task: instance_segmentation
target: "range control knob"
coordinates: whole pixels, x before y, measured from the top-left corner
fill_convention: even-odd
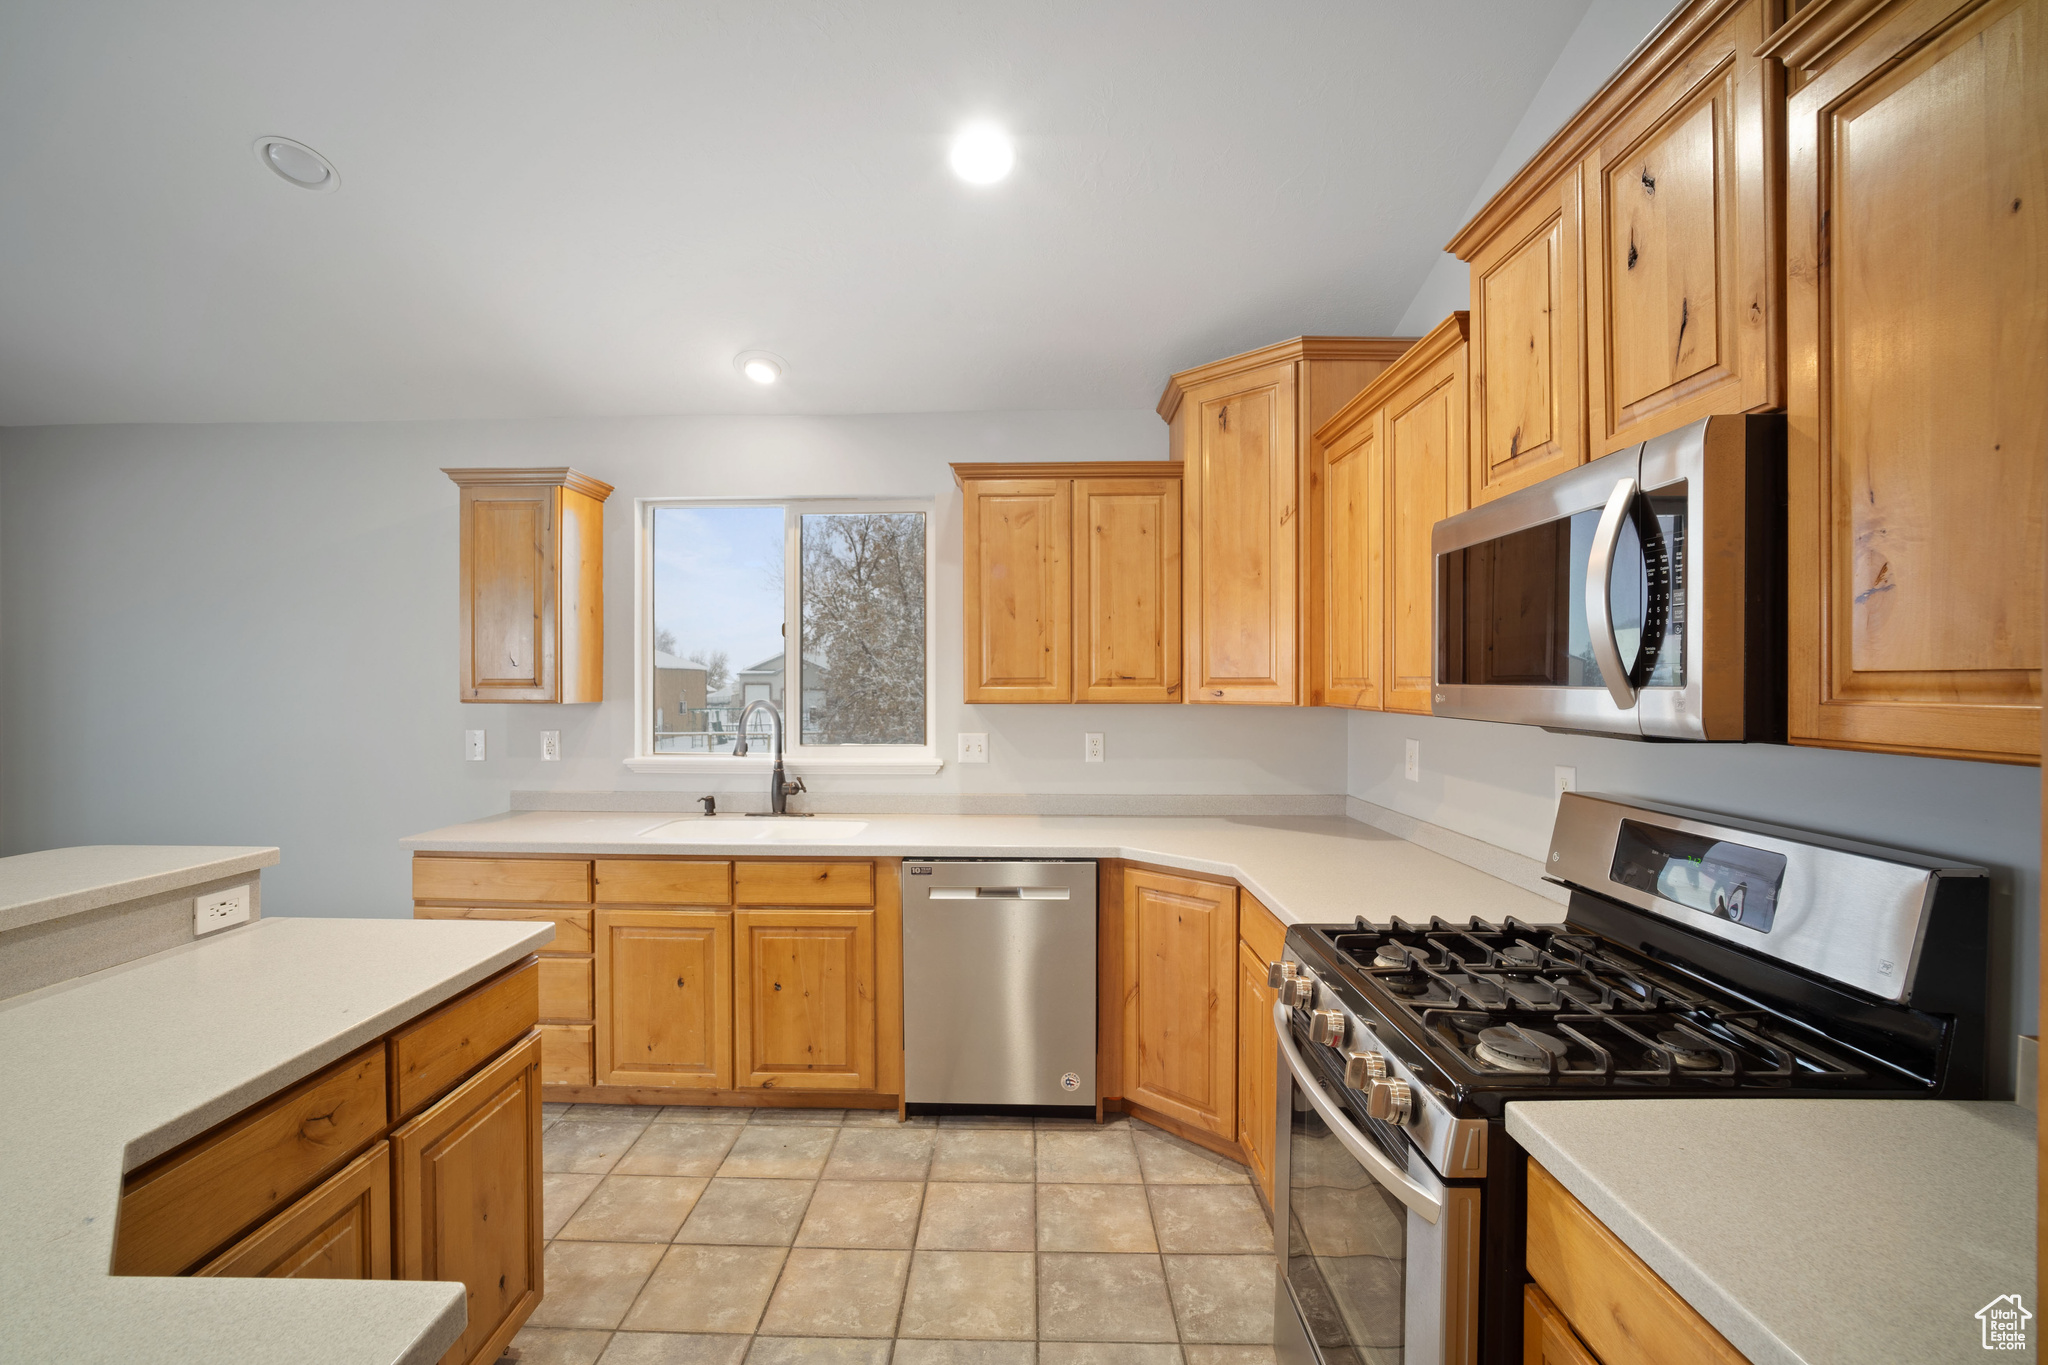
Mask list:
[[[1345,1040],[1347,1023],[1344,1013],[1338,1009],[1317,1010],[1311,1016],[1309,1033],[1312,1041],[1334,1047],[1342,1047]]]
[[[1280,999],[1290,1007],[1313,1007],[1318,983],[1313,975],[1303,972],[1283,982],[1280,988]]]
[[[1380,1053],[1373,1051],[1355,1051],[1346,1053],[1344,1084],[1350,1089],[1364,1091],[1373,1080],[1385,1078],[1389,1074],[1385,1057]]]
[[[1296,976],[1299,970],[1299,965],[1291,961],[1269,962],[1267,982],[1269,988],[1277,989]]]
[[[1393,1079],[1376,1079],[1371,1081],[1367,1093],[1367,1113],[1371,1118],[1396,1125],[1404,1124],[1410,1116],[1412,1105],[1412,1092],[1407,1082]]]

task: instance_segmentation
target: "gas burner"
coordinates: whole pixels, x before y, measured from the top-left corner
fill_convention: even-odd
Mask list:
[[[1722,1058],[1706,1043],[1675,1029],[1666,1029],[1655,1034],[1656,1042],[1671,1053],[1678,1067],[1684,1070],[1706,1071],[1719,1069],[1722,1065]]]
[[[1520,967],[1535,968],[1540,964],[1541,954],[1536,947],[1525,942],[1519,942],[1499,950],[1497,955],[1502,966],[1513,968]]]
[[[1394,969],[1404,968],[1411,964],[1411,950],[1400,944],[1391,942],[1377,947],[1372,964],[1374,967]]]
[[[1490,1027],[1480,1031],[1473,1050],[1475,1058],[1483,1064],[1494,1068],[1516,1072],[1543,1073],[1550,1069],[1550,1057],[1563,1057],[1568,1049],[1562,1041],[1540,1032],[1499,1027]]]

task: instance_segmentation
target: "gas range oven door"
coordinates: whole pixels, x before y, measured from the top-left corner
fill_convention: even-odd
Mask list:
[[[1480,1188],[1445,1182],[1397,1131],[1371,1121],[1325,1057],[1329,1051],[1297,1033],[1284,1003],[1274,1014],[1280,1055],[1278,1107],[1286,1125],[1276,1164],[1275,1215],[1280,1271],[1276,1293],[1276,1345],[1281,1365],[1473,1365],[1477,1358],[1481,1222]]]

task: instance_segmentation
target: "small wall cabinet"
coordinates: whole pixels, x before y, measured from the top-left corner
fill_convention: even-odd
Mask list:
[[[1160,462],[953,466],[964,499],[965,700],[970,703],[1179,702],[1181,698],[1182,513],[1180,465]]]
[[[572,468],[533,469],[443,469],[460,488],[460,606],[459,697],[464,702],[589,703],[603,700],[603,504],[613,488]]]

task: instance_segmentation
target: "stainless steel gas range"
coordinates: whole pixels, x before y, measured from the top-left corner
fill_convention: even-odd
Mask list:
[[[1275,1338],[1286,1365],[1509,1365],[1520,1361],[1526,1161],[1503,1127],[1509,1100],[1753,1095],[1977,1098],[1983,1091],[1987,884],[1984,869],[1762,824],[1570,793],[1561,798],[1547,872],[1572,892],[1563,925],[1484,921],[1293,926],[1272,976],[1281,1066],[1275,1212],[1279,1251]]]

